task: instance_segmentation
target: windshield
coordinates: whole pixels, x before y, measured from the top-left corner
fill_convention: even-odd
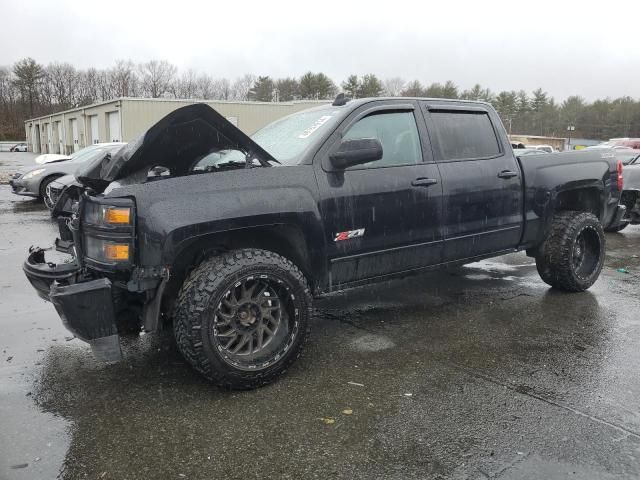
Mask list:
[[[300,155],[325,131],[336,123],[338,116],[339,110],[326,108],[322,109],[300,112],[278,120],[266,126],[251,136],[253,140],[283,165],[294,165],[298,163]],[[194,170],[197,170],[232,162],[245,162],[244,154],[236,150],[227,150],[209,154],[198,162]]]
[[[121,145],[113,145],[115,146],[100,147],[96,147],[88,149],[85,149],[85,151],[78,152],[71,158],[70,162],[75,163],[82,163],[87,161],[91,161],[95,159],[108,153],[113,154],[123,146]]]
[[[70,156],[71,159],[74,159],[78,157],[86,154],[92,151],[96,151],[94,150],[99,147],[95,145],[91,145],[81,149],[76,152],[73,152]]]

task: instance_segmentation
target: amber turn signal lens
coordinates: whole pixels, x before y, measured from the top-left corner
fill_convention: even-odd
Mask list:
[[[131,212],[130,208],[117,208],[109,207],[104,210],[104,219],[106,223],[111,224],[130,224],[130,214]]]
[[[125,260],[129,260],[129,245],[125,244],[104,244],[104,255],[106,259],[111,260],[116,260],[120,261]]]

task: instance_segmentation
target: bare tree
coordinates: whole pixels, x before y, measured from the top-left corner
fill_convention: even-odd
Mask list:
[[[108,72],[104,70],[100,70],[98,73],[98,84],[100,95],[99,94],[100,100],[107,100],[116,97],[116,93],[113,89],[113,86],[111,81],[111,77]]]
[[[238,78],[234,82],[231,88],[232,94],[232,100],[245,101],[248,99],[249,92],[256,80],[256,76],[248,73]]]
[[[88,70],[79,72],[78,79],[78,89],[79,105],[87,105],[101,100],[99,78],[100,72],[94,68],[89,68]]]
[[[141,77],[142,90],[144,94],[153,98],[158,98],[168,93],[170,86],[174,80],[177,71],[176,67],[165,60],[153,60],[140,65],[139,69]]]
[[[401,95],[402,91],[405,89],[406,81],[400,77],[394,77],[383,80],[384,95],[395,97]]]
[[[192,68],[183,73],[180,79],[176,79],[173,83],[172,92],[175,98],[192,99],[197,98],[198,94],[197,81],[197,74]]]
[[[79,73],[74,66],[68,63],[51,63],[46,68],[46,83],[49,85],[50,93],[52,97],[52,103],[55,102],[61,109],[67,109],[78,105],[81,94],[79,86],[80,78]]]
[[[213,88],[213,98],[221,100],[232,100],[232,88],[229,80],[225,78],[220,78],[213,80],[212,90]]]
[[[196,94],[197,98],[205,99],[210,99],[214,98],[214,82],[212,78],[207,74],[200,74],[196,80]]]
[[[135,66],[131,60],[117,60],[115,66],[108,72],[111,88],[116,97],[124,97],[135,96],[137,93],[138,79],[136,75]]]

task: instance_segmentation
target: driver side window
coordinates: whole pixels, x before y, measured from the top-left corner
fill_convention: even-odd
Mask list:
[[[379,160],[349,168],[348,170],[364,168],[377,168],[401,165],[416,164],[422,162],[421,146],[416,123],[413,112],[408,111],[404,112],[385,112],[375,113],[360,120],[351,127],[343,136],[343,140],[350,140],[370,138],[376,138],[381,142],[383,150],[383,157]]]

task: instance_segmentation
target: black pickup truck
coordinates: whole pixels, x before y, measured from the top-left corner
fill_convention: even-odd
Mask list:
[[[76,175],[79,185],[65,190],[63,197],[75,198],[72,217],[61,219],[57,249],[70,254],[69,261],[56,264],[46,260],[44,249],[32,248],[23,269],[40,296],[52,302],[70,331],[90,344],[98,357],[113,362],[121,357],[119,335],[126,331],[154,331],[171,321],[178,347],[190,364],[210,380],[228,388],[252,388],[271,382],[299,356],[309,325],[313,296],[400,276],[522,250],[535,259],[541,278],[554,288],[577,292],[589,288],[601,273],[605,251],[604,227],[617,224],[625,211],[619,204],[622,187],[621,169],[608,150],[516,157],[496,111],[486,103],[414,98],[348,99],[340,95],[333,103],[279,119],[249,138],[205,103],[177,109],[119,151],[87,166]]]

